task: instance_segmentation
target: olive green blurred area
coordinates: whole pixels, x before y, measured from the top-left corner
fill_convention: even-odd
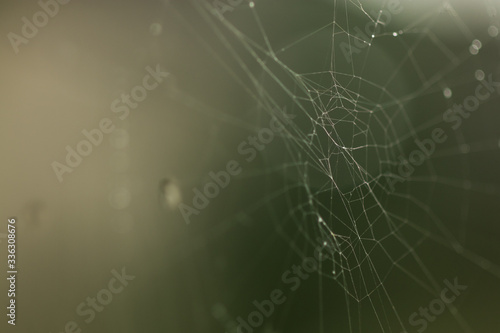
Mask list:
[[[498,106],[500,3],[496,0],[397,0],[236,0],[60,1],[1,2],[0,6],[0,85],[1,187],[0,263],[7,276],[7,218],[17,218],[16,326],[8,324],[3,312],[0,332],[226,332],[230,333],[393,332],[500,332],[500,225],[500,115]],[[401,161],[407,159],[440,128],[447,139],[432,146],[433,152],[407,176],[401,175]],[[453,107],[470,101],[481,84],[490,93],[473,112],[465,113],[457,130],[442,116]],[[80,153],[86,134],[98,129],[103,137],[69,167],[68,148]],[[58,4],[34,30],[22,26],[48,4]],[[133,97],[149,75],[152,87],[134,107],[123,99],[123,93]],[[464,287],[448,305],[439,301],[455,281]],[[0,301],[6,313],[8,283],[0,282]],[[114,129],[102,132],[102,119],[109,119]],[[124,270],[131,279],[126,281],[116,278]],[[66,166],[59,178],[55,162]],[[264,131],[273,138],[262,145]],[[307,272],[310,260],[319,265]],[[206,194],[209,182],[216,193]],[[428,318],[420,311],[431,306]]]

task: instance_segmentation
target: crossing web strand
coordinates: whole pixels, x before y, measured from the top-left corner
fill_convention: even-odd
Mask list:
[[[310,294],[314,301],[311,332],[417,332],[407,318],[441,293],[444,279],[468,279],[460,270],[475,271],[499,282],[500,264],[488,250],[496,249],[494,239],[478,239],[477,231],[495,220],[493,203],[489,214],[481,213],[480,202],[498,202],[498,178],[485,170],[498,169],[498,84],[500,74],[497,66],[499,22],[497,1],[360,1],[356,0],[306,1],[242,1],[234,7],[227,2],[194,1],[190,2],[202,23],[184,22],[207,53],[231,79],[245,98],[243,115],[224,111],[214,113],[217,121],[256,134],[273,119],[279,119],[284,129],[260,154],[263,162],[245,166],[239,179],[243,182],[263,182],[258,195],[218,225],[221,230],[231,230],[242,216],[262,212],[272,224],[273,233],[286,242],[288,249],[279,266],[284,270],[297,258],[311,257],[318,246],[325,249],[326,260],[321,262],[317,291]],[[449,326],[429,323],[429,332],[447,331],[446,327],[465,332],[482,332],[458,302],[446,305]],[[292,306],[287,304],[273,324],[273,332],[285,332],[280,323],[289,319]],[[473,112],[452,113],[454,105],[473,108],[477,89],[486,95]],[[255,244],[257,261],[266,257]],[[215,42],[204,41],[203,34],[210,34]],[[198,29],[201,24],[210,29]]]

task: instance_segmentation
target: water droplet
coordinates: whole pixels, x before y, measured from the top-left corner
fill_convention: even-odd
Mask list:
[[[477,54],[482,47],[482,43],[478,39],[474,39],[470,47],[470,51],[473,55]]]
[[[449,88],[445,88],[443,91],[443,93],[444,97],[448,99],[452,97],[452,90]]]
[[[470,152],[470,145],[466,144],[462,144],[460,147],[460,151],[465,154]]]
[[[484,71],[480,70],[476,70],[475,73],[475,78],[480,81],[484,80],[485,76],[485,75]]]
[[[152,23],[150,26],[150,32],[153,36],[157,36],[161,34],[162,32],[162,25],[159,23]]]
[[[488,33],[490,37],[497,37],[499,33],[499,30],[496,26],[492,25],[488,28]]]
[[[491,17],[495,17],[497,14],[497,9],[491,4],[487,7],[488,15]]]
[[[130,190],[126,187],[118,187],[110,192],[109,197],[109,201],[111,206],[116,209],[119,210],[123,209],[129,206],[129,205],[131,201],[131,195]]]
[[[225,306],[223,304],[219,303],[215,303],[212,307],[212,314],[214,317],[215,318],[220,320],[225,318],[227,315],[227,310]]]
[[[393,36],[396,37],[398,36],[398,33],[397,32],[393,32]]]
[[[252,0],[249,4],[250,9],[251,8],[254,8],[255,6],[255,4]]]
[[[167,208],[172,210],[176,209],[181,202],[182,198],[181,191],[179,186],[174,180],[165,178],[160,181],[159,189],[160,193],[160,202],[164,208]]]

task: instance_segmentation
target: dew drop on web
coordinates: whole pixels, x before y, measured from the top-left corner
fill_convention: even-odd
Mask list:
[[[173,179],[165,178],[160,181],[159,188],[160,202],[163,207],[172,210],[176,209],[181,202],[182,198],[181,191],[179,186]]]
[[[469,50],[472,55],[476,55],[478,54],[480,49],[482,48],[482,44],[480,40],[475,39],[472,43],[469,49]]]
[[[480,70],[476,70],[475,73],[475,78],[480,81],[484,80],[485,76],[485,75],[484,71]]]
[[[492,25],[488,28],[488,33],[490,37],[497,37],[499,33],[499,30],[496,26]]]
[[[150,31],[151,35],[155,36],[159,36],[162,32],[163,28],[161,24],[159,23],[152,23],[150,26]]]
[[[443,93],[444,97],[448,99],[452,97],[452,90],[449,88],[445,88],[443,91]]]

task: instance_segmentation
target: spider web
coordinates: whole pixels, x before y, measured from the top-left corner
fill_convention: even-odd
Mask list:
[[[266,186],[257,199],[219,225],[222,231],[231,228],[240,215],[263,210],[272,221],[274,230],[287,241],[290,251],[305,259],[318,245],[330,248],[328,260],[322,263],[318,283],[318,323],[312,331],[321,331],[378,332],[415,331],[408,323],[408,314],[422,305],[416,301],[406,308],[394,285],[403,278],[419,292],[438,296],[443,287],[441,281],[456,276],[452,263],[448,272],[438,271],[425,243],[444,249],[457,258],[458,265],[465,262],[500,279],[500,266],[466,246],[468,233],[472,228],[472,196],[498,197],[498,188],[474,176],[470,156],[474,153],[498,154],[498,137],[489,134],[479,138],[462,129],[447,132],[451,138],[409,176],[403,178],[398,172],[399,156],[407,157],[414,148],[414,141],[429,138],[434,128],[448,126],[443,123],[443,111],[474,93],[478,73],[497,73],[492,55],[496,53],[498,28],[497,5],[491,1],[476,1],[474,7],[481,23],[469,18],[463,3],[448,1],[416,2],[401,0],[402,11],[387,20],[389,1],[334,0],[319,2],[294,2],[290,4],[318,18],[290,23],[285,2],[263,1],[245,2],[223,13],[216,3],[193,1],[192,4],[217,40],[217,46],[200,40],[210,56],[219,61],[221,69],[228,71],[252,102],[246,119],[235,119],[231,114],[209,111],[208,107],[199,107],[222,122],[251,132],[263,129],[272,117],[282,119],[285,112],[295,115],[294,121],[284,123],[285,130],[278,141],[263,150],[264,164],[245,168],[241,179],[264,179]],[[339,286],[344,292],[345,316],[333,312],[328,303],[328,286]],[[448,307],[459,330],[466,332],[475,332],[454,303]],[[280,13],[281,6],[284,18],[270,17],[269,12]],[[399,180],[393,189],[390,183]],[[489,108],[482,106],[478,112]]]

